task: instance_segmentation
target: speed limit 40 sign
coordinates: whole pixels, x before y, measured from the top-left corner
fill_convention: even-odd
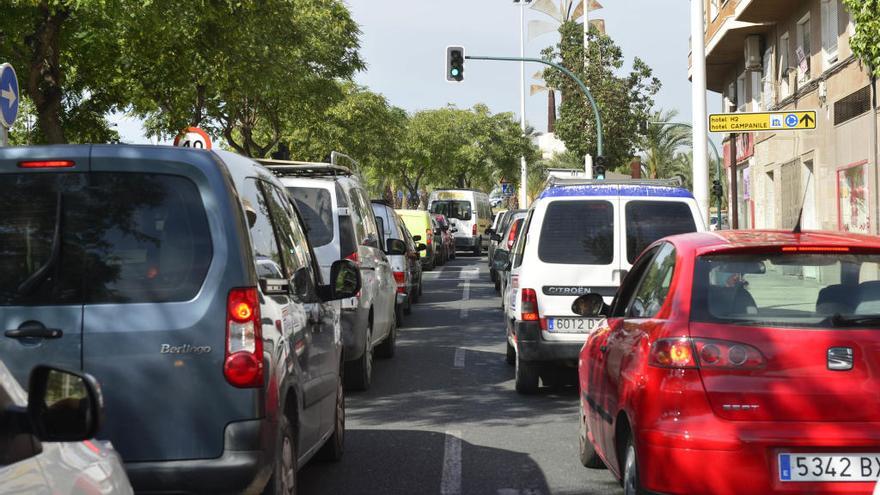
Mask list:
[[[173,144],[176,146],[210,150],[212,146],[211,140],[207,133],[198,127],[188,127],[175,137]]]

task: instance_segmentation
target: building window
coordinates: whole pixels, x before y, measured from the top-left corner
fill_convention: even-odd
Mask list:
[[[826,69],[836,62],[838,58],[838,0],[822,0],[821,5],[821,11],[822,45],[823,59]]]
[[[720,0],[711,0],[710,3],[710,17],[713,21],[714,20],[718,17],[720,11],[719,6]]]
[[[797,23],[797,38],[796,61],[798,65],[799,81],[803,82],[811,80],[811,65],[810,57],[812,52],[811,37],[811,23],[809,13]]]
[[[761,110],[762,96],[762,74],[758,71],[751,71],[750,75],[751,83],[751,111],[755,112]]]
[[[747,103],[746,96],[746,74],[744,73],[738,77],[736,84],[736,103],[738,112],[745,112]]]
[[[790,42],[789,33],[787,32],[780,37],[778,48],[779,57],[778,76],[780,92],[779,96],[780,100],[787,98],[791,94],[789,82],[790,56]]]

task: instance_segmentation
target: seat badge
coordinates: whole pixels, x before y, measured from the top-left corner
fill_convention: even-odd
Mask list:
[[[842,371],[851,370],[853,367],[853,349],[848,347],[830,347],[827,352],[827,365],[829,370],[838,371]]]

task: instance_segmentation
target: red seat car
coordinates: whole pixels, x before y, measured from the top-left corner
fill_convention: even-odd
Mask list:
[[[653,244],[639,258],[621,286],[611,307],[604,305],[600,296],[589,294],[575,300],[573,311],[584,316],[608,316],[589,337],[579,356],[581,462],[588,467],[606,466],[623,482],[625,493],[708,494],[870,493],[880,474],[880,238],[848,234],[741,231],[721,231],[668,237]]]

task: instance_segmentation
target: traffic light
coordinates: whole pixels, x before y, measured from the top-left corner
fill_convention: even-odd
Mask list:
[[[724,196],[723,187],[721,181],[717,179],[713,181],[712,187],[712,191],[713,195],[720,198]]]
[[[594,161],[593,166],[593,174],[594,178],[600,180],[604,180],[606,172],[608,165],[608,159],[604,156],[597,156]]]
[[[458,46],[448,46],[446,52],[446,80],[449,82],[459,82],[463,80],[465,53],[464,47]]]

